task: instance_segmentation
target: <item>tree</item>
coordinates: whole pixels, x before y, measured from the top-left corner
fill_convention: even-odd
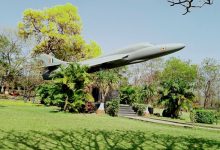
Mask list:
[[[159,91],[161,95],[161,97],[159,101],[159,103],[161,103],[166,106],[164,107],[166,108],[163,112],[163,116],[168,117],[177,118],[180,116],[180,112],[181,108],[185,108],[186,109],[190,108],[190,104],[192,103],[194,96],[192,89],[192,86],[188,84],[185,80],[177,79],[173,80],[168,80],[161,83],[162,89]]]
[[[142,63],[136,64],[130,67],[130,80],[132,84],[138,87],[138,93],[136,97],[138,97],[138,102],[143,103],[148,103],[146,104],[152,103],[156,100],[157,100],[159,96],[157,93],[157,88],[155,87],[158,87],[160,83],[160,74],[163,69],[164,64],[164,60],[161,58],[156,58]]]
[[[157,58],[145,62],[133,65],[129,68],[130,76],[131,79],[132,77],[132,84],[136,85],[145,85],[143,84],[149,85],[153,83],[155,84],[155,83],[159,81],[159,73],[162,71],[163,67],[163,62],[164,62],[162,58]]]
[[[166,108],[164,111],[164,115],[167,116],[176,118],[179,117],[179,112],[182,107],[189,106],[190,102],[192,102],[194,95],[193,91],[196,83],[197,71],[197,66],[195,65],[190,64],[190,62],[186,62],[179,60],[181,59],[174,58],[170,58],[172,59],[167,60],[165,64],[165,67],[161,74],[161,85],[162,89],[158,90],[161,95],[159,102],[160,103],[164,104]]]
[[[85,66],[80,66],[79,64],[73,63],[71,64],[70,64],[66,67],[60,67],[60,69],[52,75],[52,83],[49,83],[42,86],[37,89],[37,92],[41,99],[45,99],[46,103],[51,105],[52,104],[61,107],[61,110],[73,112],[78,112],[83,111],[82,108],[86,101],[89,101],[88,96],[89,93],[85,90],[86,86],[90,83],[89,74],[87,73],[87,69],[89,69]]]
[[[213,4],[213,0],[168,0],[168,1],[170,4],[170,6],[174,6],[179,5],[185,8],[187,10],[182,14],[185,15],[191,11],[191,8],[200,8],[204,6],[205,5],[211,5]]]
[[[157,90],[156,85],[152,83],[153,84],[147,85],[143,85],[145,86],[141,87],[140,92],[140,101],[144,102],[142,103],[146,103],[148,104],[153,103],[155,99],[154,97],[157,96]]]
[[[218,91],[218,87],[220,76],[220,64],[215,60],[211,58],[208,58],[204,59],[201,66],[199,70],[199,81],[200,87],[205,98],[204,99],[204,108],[208,107],[209,103],[212,107],[216,94],[217,96]]]
[[[121,78],[121,74],[119,72],[118,68],[115,69],[105,70],[97,72],[95,75],[95,83],[96,85],[99,89],[100,90],[101,102],[105,102],[107,94],[112,90],[117,89],[115,88],[119,87],[120,80]]]
[[[16,80],[15,76],[16,77],[21,73],[20,71],[22,67],[22,64],[24,60],[24,58],[21,54],[22,51],[21,46],[20,40],[15,31],[5,31],[3,34],[3,31],[0,35],[0,65],[1,71],[0,69],[1,89],[2,87],[1,92],[4,92],[4,86],[6,91],[5,92],[7,93],[9,89],[10,83],[12,87],[13,85],[14,87]]]
[[[44,83],[44,81],[42,75],[43,68],[42,67],[42,63],[39,62],[35,60],[32,59],[34,58],[26,58],[24,62],[22,64],[21,74],[17,77],[18,81],[18,85],[23,88],[24,92],[24,97],[25,95],[30,102],[30,96],[35,96],[35,88],[39,86],[39,85]]]
[[[138,99],[137,94],[137,88],[134,87],[130,85],[126,85],[128,86],[121,87],[120,90],[120,103],[125,104],[131,104],[137,102]]]
[[[185,81],[189,84],[195,84],[198,70],[197,67],[197,65],[190,64],[190,61],[186,62],[183,61],[177,58],[175,58],[173,57],[166,61],[164,70],[162,71],[161,75],[161,79],[162,81],[167,80],[178,80],[180,79]]]
[[[24,11],[23,16],[23,21],[18,24],[19,34],[22,38],[26,39],[33,38],[33,37],[37,40],[37,44],[34,49],[34,54],[46,53],[47,54],[52,53],[59,59],[69,61],[77,61],[81,59],[85,59],[95,57],[101,54],[101,48],[93,41],[89,44],[87,44],[81,35],[82,27],[81,20],[76,7],[69,3],[64,5],[60,5],[42,10],[36,10],[28,9]]]

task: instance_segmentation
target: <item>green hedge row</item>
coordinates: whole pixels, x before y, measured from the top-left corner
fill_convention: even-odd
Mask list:
[[[216,115],[214,111],[209,110],[205,110],[201,109],[202,110],[195,110],[192,112],[191,113],[191,120],[192,120],[197,123],[201,123],[212,124],[214,123],[216,119]]]

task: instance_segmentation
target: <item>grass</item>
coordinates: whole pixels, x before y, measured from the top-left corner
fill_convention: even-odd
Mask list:
[[[71,114],[57,111],[57,107],[47,107],[39,105],[35,105],[30,103],[24,103],[21,101],[15,101],[5,100],[0,102],[0,149],[110,149],[186,149],[220,149],[220,131],[205,130],[205,129],[175,127],[166,125],[162,125],[138,121],[117,117],[110,117],[106,115],[84,114]]]

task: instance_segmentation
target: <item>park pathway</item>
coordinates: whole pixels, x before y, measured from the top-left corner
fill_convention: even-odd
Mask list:
[[[157,119],[150,118],[137,116],[123,116],[123,117],[136,120],[148,122],[162,124],[177,126],[181,127],[192,128],[199,128],[211,130],[215,130],[220,131],[220,128],[218,127],[202,126],[203,125],[194,124],[194,125],[190,123],[184,123],[169,121]]]
[[[154,123],[163,124],[169,125],[182,127],[189,128],[202,128],[212,130],[216,130],[220,131],[220,127],[210,126],[206,126],[198,124],[186,123],[179,122],[173,121],[163,120],[154,118],[144,117],[139,116],[135,113],[131,107],[131,106],[124,104],[120,104],[119,112],[119,116],[122,117],[123,117],[136,120],[148,122]]]

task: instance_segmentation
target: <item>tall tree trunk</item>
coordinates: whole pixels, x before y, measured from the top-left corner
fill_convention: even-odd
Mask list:
[[[109,91],[109,87],[107,87],[103,96],[103,102],[104,102]]]
[[[0,93],[4,93],[4,77],[2,77],[0,85],[1,86],[1,90]]]
[[[66,111],[68,103],[68,95],[65,100],[64,111]]]
[[[210,98],[210,91],[211,81],[208,81],[205,89],[205,97],[204,104],[204,108],[207,108],[208,102]]]
[[[6,87],[4,93],[4,94],[9,95],[9,85],[10,84],[6,83]]]
[[[174,118],[178,118],[180,116],[180,112],[181,106],[177,106],[176,110],[174,112]]]

